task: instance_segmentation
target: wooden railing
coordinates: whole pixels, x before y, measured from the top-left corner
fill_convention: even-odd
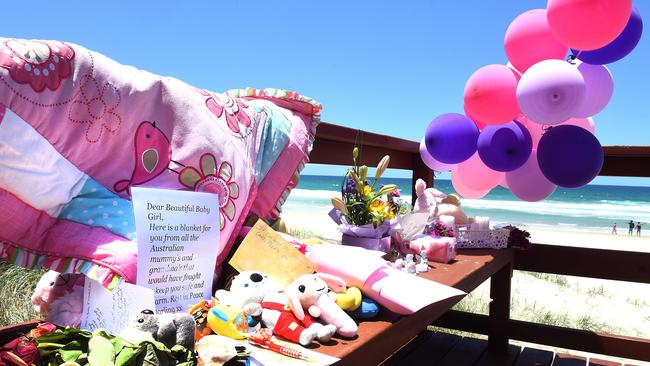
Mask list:
[[[487,334],[495,325],[499,327],[498,333],[512,339],[614,356],[650,361],[650,340],[587,331],[514,320],[509,318],[509,301],[494,301],[490,305],[490,313],[497,315],[499,322],[489,321],[487,315],[451,311],[437,321],[436,325],[458,330]],[[514,269],[527,271],[645,283],[650,283],[650,253],[583,248],[568,246],[535,244],[532,249],[515,253]],[[428,186],[433,185],[433,173],[422,161],[419,154],[419,143],[411,141],[353,129],[323,122],[319,127],[310,159],[311,163],[351,165],[351,151],[355,143],[361,147],[363,163],[369,165],[377,164],[383,155],[390,154],[392,168],[412,170],[413,183],[418,178],[424,179]],[[650,147],[606,146],[604,166],[600,172],[600,176],[650,177]],[[491,286],[501,294],[491,293],[493,299],[503,299],[503,292],[509,299],[510,277],[496,279],[504,286]]]

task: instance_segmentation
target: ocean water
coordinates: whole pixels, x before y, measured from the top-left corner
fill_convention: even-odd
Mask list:
[[[524,226],[586,231],[610,232],[612,223],[617,223],[619,233],[626,233],[629,220],[645,222],[644,229],[650,230],[650,187],[611,186],[603,185],[589,185],[578,189],[566,189],[558,188],[551,197],[539,202],[525,202],[518,199],[506,189],[498,187],[481,199],[462,199],[462,204],[466,213],[471,216],[489,216],[492,223],[510,223]],[[330,199],[335,196],[340,197],[340,188],[343,177],[303,175],[297,187],[292,192],[284,206],[283,210],[327,212],[331,209]],[[411,180],[403,178],[381,178],[382,184],[395,184],[401,189],[403,200],[411,201]],[[445,193],[452,193],[454,190],[449,180],[435,179],[435,187]]]

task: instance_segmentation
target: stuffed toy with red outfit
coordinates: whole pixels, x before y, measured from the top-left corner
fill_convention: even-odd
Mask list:
[[[298,343],[304,346],[308,345],[315,340],[322,342],[328,342],[336,330],[335,325],[324,325],[317,322],[313,317],[305,313],[301,319],[296,316],[289,306],[289,297],[283,293],[269,293],[263,300],[261,304],[262,308],[262,321],[264,325],[272,331],[274,335],[279,336],[293,342]]]
[[[341,292],[346,290],[346,283],[341,279],[335,276],[321,273],[316,274],[309,274],[301,276],[292,282],[287,289],[287,295],[289,299],[289,305],[296,317],[300,320],[307,318],[310,315],[320,320],[329,325],[334,325],[338,334],[344,337],[354,337],[357,333],[358,329],[357,325],[351,317],[336,304],[336,294],[329,295],[328,287],[335,292]]]

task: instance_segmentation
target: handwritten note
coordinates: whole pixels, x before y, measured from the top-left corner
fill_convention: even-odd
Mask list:
[[[85,282],[83,304],[83,310],[81,320],[81,328],[93,331],[100,328],[105,329],[108,333],[117,335],[127,327],[129,321],[137,316],[144,309],[154,310],[154,295],[152,290],[131,284],[127,283],[123,283],[112,292],[106,289],[98,282],[86,277]]]
[[[138,259],[137,284],[154,290],[156,311],[164,313],[185,312],[192,305],[203,299],[210,299],[216,258],[222,249],[219,239],[220,230],[219,195],[197,192],[165,190],[134,187],[131,190],[133,201],[138,247]]]
[[[310,261],[300,252],[261,220],[258,221],[249,232],[229,262],[234,268],[240,272],[250,270],[255,270],[264,272],[281,284],[285,285],[301,275],[312,273],[316,270],[316,266]]]

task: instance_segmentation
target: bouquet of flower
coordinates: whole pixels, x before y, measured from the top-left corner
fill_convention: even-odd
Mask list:
[[[392,222],[403,206],[399,199],[400,193],[395,184],[378,185],[378,181],[389,165],[390,159],[388,155],[384,156],[378,165],[372,183],[367,180],[368,169],[366,165],[359,166],[358,161],[359,149],[355,147],[352,154],[354,166],[345,174],[341,189],[341,198],[335,197],[331,199],[334,209],[330,215],[338,223],[343,234],[342,240],[343,244],[362,246],[371,249],[386,251],[390,248],[390,241],[389,232],[393,226]]]
[[[439,220],[435,220],[433,223],[428,225],[425,229],[425,234],[442,237],[455,237],[454,231],[453,227],[449,227]]]

